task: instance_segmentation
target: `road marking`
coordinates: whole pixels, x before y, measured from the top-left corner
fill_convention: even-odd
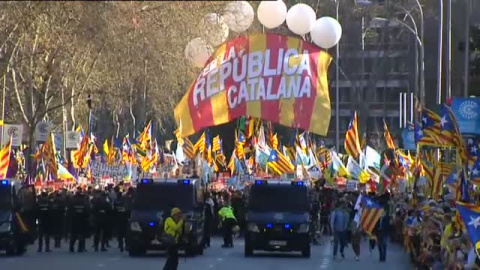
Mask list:
[[[330,253],[330,248],[326,247],[328,248],[324,248],[323,256],[320,267],[319,269],[324,270],[329,268],[331,252]]]

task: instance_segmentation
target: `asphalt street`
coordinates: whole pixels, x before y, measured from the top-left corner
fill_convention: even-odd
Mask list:
[[[204,255],[193,258],[185,258],[181,256],[179,270],[186,270],[222,269],[231,270],[279,270],[304,269],[321,270],[325,269],[346,270],[357,270],[361,269],[372,270],[380,269],[399,270],[413,269],[407,256],[400,247],[389,243],[387,250],[387,262],[383,263],[378,262],[378,250],[374,250],[370,255],[368,248],[368,241],[363,241],[361,246],[362,252],[360,261],[356,262],[350,246],[345,251],[346,259],[333,261],[332,252],[332,246],[329,242],[320,246],[312,246],[312,255],[310,259],[302,258],[298,253],[270,253],[256,252],[253,258],[245,258],[243,252],[243,239],[236,239],[234,248],[222,250],[220,237],[212,240],[213,246],[206,250]],[[127,270],[157,270],[162,269],[166,256],[162,253],[148,253],[145,257],[132,258],[126,253],[121,253],[115,248],[111,248],[106,252],[92,252],[90,247],[87,253],[80,254],[68,252],[66,242],[61,249],[57,249],[50,253],[36,253],[36,246],[31,246],[26,254],[20,257],[8,257],[0,252],[0,270],[99,270],[104,269]],[[87,246],[92,246],[90,241]]]

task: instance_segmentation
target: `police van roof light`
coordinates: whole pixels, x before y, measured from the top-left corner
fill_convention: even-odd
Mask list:
[[[9,181],[7,180],[2,180],[1,183],[1,185],[8,185],[9,183]]]
[[[190,184],[190,180],[186,179],[184,181],[183,179],[183,184],[188,185]]]
[[[304,182],[302,181],[298,181],[293,183],[296,185],[299,186],[304,186]]]
[[[272,228],[272,224],[267,224],[266,227],[268,228]]]
[[[291,228],[290,227],[290,224],[286,224],[283,226],[287,229]]]
[[[154,222],[150,222],[149,225],[149,226],[153,226],[152,227],[156,224]]]
[[[151,183],[154,181],[151,179],[143,179],[142,178],[141,183],[146,184]]]
[[[261,185],[265,183],[266,183],[266,181],[260,180],[255,180],[255,185]]]

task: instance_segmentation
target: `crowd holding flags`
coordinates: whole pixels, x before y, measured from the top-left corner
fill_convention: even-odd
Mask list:
[[[392,152],[380,154],[368,144],[366,131],[360,143],[360,132],[357,112],[353,113],[346,134],[344,145],[346,155],[339,154],[339,149],[327,148],[323,142],[315,139],[308,131],[293,130],[289,142],[284,145],[284,140],[274,130],[272,124],[253,117],[243,117],[234,132],[234,145],[232,153],[225,153],[222,137],[206,129],[194,143],[187,137],[182,137],[182,124],[175,130],[176,148],[175,154],[171,149],[172,141],[165,142],[165,150],[155,139],[152,121],[148,122],[136,138],[127,134],[123,139],[106,139],[103,144],[103,161],[108,165],[123,164],[132,170],[138,166],[142,172],[149,172],[158,165],[164,163],[166,151],[170,152],[178,167],[193,163],[203,162],[215,172],[228,171],[233,175],[250,174],[269,174],[276,177],[294,174],[298,177],[307,177],[324,178],[329,186],[334,186],[338,178],[357,180],[371,191],[395,190],[399,181],[406,181],[408,189],[419,189],[418,180],[423,177],[426,181],[427,194],[436,200],[445,195],[444,185],[454,192],[459,200],[466,201],[471,185],[480,183],[480,147],[477,142],[469,139],[465,145],[451,108],[443,104],[438,114],[425,108],[421,110],[421,122],[410,123],[409,128],[414,131],[415,142],[419,146],[414,156],[408,151],[401,149],[401,145],[395,142],[386,121],[384,121],[384,130],[385,146]],[[78,150],[72,151],[70,161],[72,166],[91,175],[90,162],[98,152],[96,139],[92,132],[78,127],[81,136]],[[38,164],[37,173],[45,179],[56,178],[59,163],[53,139],[49,138],[34,154]],[[382,213],[373,200],[365,197],[362,225],[366,231],[370,231]],[[8,143],[0,152],[0,174],[5,175],[5,167],[9,161],[11,148]],[[437,148],[451,148],[457,150],[453,157],[455,162],[446,162],[433,150]]]

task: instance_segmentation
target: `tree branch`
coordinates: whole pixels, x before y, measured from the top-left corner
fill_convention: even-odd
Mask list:
[[[18,86],[16,78],[16,73],[14,69],[11,69],[12,75],[13,86],[14,88],[18,103],[20,110],[25,121],[27,124],[29,121],[27,115],[26,115],[22,100],[18,89]]]

